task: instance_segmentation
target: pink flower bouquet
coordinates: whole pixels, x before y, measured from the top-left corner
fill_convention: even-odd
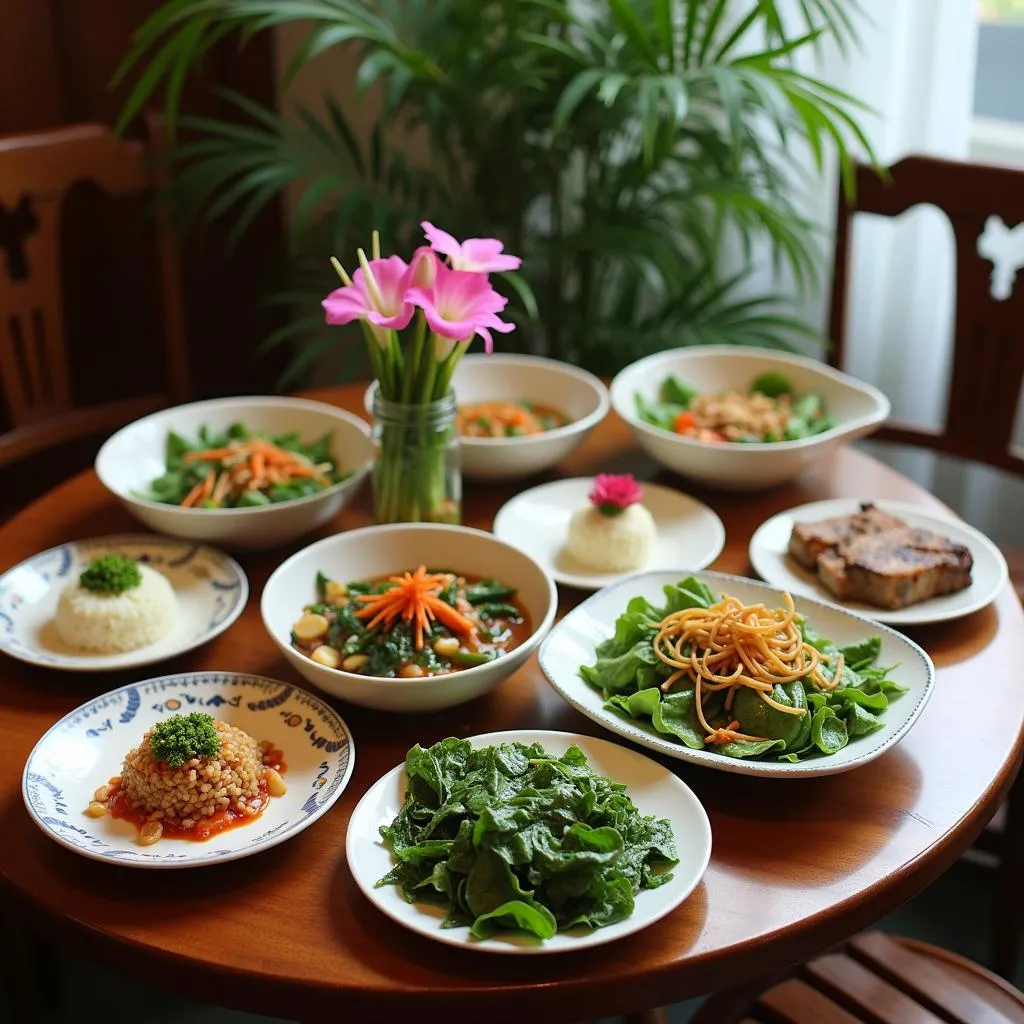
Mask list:
[[[490,284],[489,273],[518,269],[521,259],[504,253],[500,240],[471,238],[461,242],[428,222],[422,223],[429,246],[418,248],[408,264],[399,256],[380,257],[379,237],[375,231],[370,259],[359,249],[359,266],[350,277],[336,259],[331,260],[344,285],[322,300],[327,324],[360,323],[378,384],[376,417],[378,421],[379,452],[374,474],[375,516],[378,522],[435,520],[459,521],[459,494],[451,494],[449,457],[455,435],[451,382],[456,364],[478,334],[488,354],[493,350],[493,332],[509,333],[515,326],[498,317],[508,301]]]

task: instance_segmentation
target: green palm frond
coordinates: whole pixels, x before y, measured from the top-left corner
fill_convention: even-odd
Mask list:
[[[521,274],[496,282],[510,298],[508,313],[521,327],[505,344],[584,362],[607,372],[656,347],[715,340],[744,344],[807,345],[813,334],[786,313],[784,297],[744,296],[742,284],[765,244],[774,268],[802,294],[821,287],[820,233],[798,210],[798,189],[816,184],[829,154],[836,155],[847,188],[852,188],[856,159],[875,159],[859,120],[865,110],[854,98],[805,73],[798,56],[829,38],[845,50],[855,44],[863,15],[859,0],[440,0],[167,0],[140,28],[118,76],[133,83],[122,117],[124,124],[162,91],[168,118],[185,132],[175,157],[174,193],[182,221],[224,219],[233,243],[266,205],[286,192],[296,195],[291,212],[291,279],[279,298],[294,307],[295,319],[269,341],[288,346],[304,338],[288,384],[342,331],[323,332],[318,299],[336,283],[326,257],[332,253],[347,262],[376,228],[387,246],[407,253],[420,242],[419,221],[430,218],[459,236],[496,234],[525,259]],[[318,110],[282,104],[282,114],[232,94],[232,120],[180,118],[177,111],[184,80],[216,46],[299,21],[305,35],[282,69],[285,88],[305,66],[340,47],[356,60],[356,96],[330,95]],[[355,132],[345,113],[373,88],[381,115],[369,136]],[[424,140],[425,159],[412,160],[401,142],[415,133]],[[728,239],[738,243],[742,267],[727,266]],[[805,168],[801,152],[809,152],[818,172]]]

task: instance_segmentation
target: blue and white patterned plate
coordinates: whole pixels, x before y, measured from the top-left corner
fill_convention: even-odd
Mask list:
[[[163,661],[201,645],[225,631],[243,611],[248,597],[248,583],[242,568],[232,558],[211,547],[185,540],[145,534],[101,537],[64,544],[35,555],[0,576],[0,651],[25,662],[55,669],[90,672],[127,669]],[[79,651],[62,642],[53,621],[61,591],[85,569],[92,558],[112,551],[138,560],[162,573],[172,583],[178,602],[178,621],[165,638],[132,651],[106,654]]]
[[[162,869],[188,868],[239,859],[275,846],[304,830],[331,807],[344,790],[353,772],[355,754],[351,734],[342,719],[322,700],[291,684],[242,673],[219,672],[170,675],[128,685],[85,703],[53,726],[35,746],[25,766],[22,783],[23,799],[33,820],[52,840],[91,859],[141,868]],[[124,755],[137,744],[146,730],[163,718],[200,709],[251,734],[257,741],[268,740],[284,753],[286,795],[271,799],[262,815],[251,823],[228,830],[204,842],[165,838],[150,846],[137,845],[134,825],[107,815],[95,820],[84,813],[96,789],[120,772]]]

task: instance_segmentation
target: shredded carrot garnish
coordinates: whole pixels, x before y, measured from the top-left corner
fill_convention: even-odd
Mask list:
[[[302,479],[311,479],[325,486],[329,485],[330,463],[313,464],[304,454],[281,448],[265,439],[254,439],[247,441],[231,441],[227,447],[186,452],[183,459],[187,463],[204,462],[219,463],[218,467],[210,470],[206,478],[194,487],[180,504],[184,507],[190,507],[208,499],[219,507],[229,495],[236,496],[244,490],[253,491],[276,484],[286,484]]]
[[[356,600],[364,606],[354,613],[361,619],[368,620],[367,629],[382,625],[390,629],[397,619],[414,625],[415,650],[422,650],[424,632],[429,630],[431,621],[437,620],[454,632],[466,636],[474,633],[473,623],[438,596],[450,578],[445,574],[428,574],[422,564],[415,572],[389,577],[388,583],[394,584],[381,594],[356,595]]]

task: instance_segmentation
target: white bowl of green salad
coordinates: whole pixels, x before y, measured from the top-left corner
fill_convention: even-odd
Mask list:
[[[698,346],[671,350],[647,357],[623,369],[611,383],[611,406],[630,427],[640,447],[663,466],[700,483],[728,490],[749,490],[781,484],[844,444],[873,433],[889,415],[890,403],[881,391],[811,358],[777,351],[736,346]]]
[[[361,706],[392,712],[431,712],[481,697],[517,670],[536,649],[553,624],[558,596],[552,579],[531,557],[489,533],[464,527],[435,524],[396,524],[345,531],[315,542],[283,562],[268,579],[261,598],[261,612],[265,628],[285,658],[308,681],[326,693]]]
[[[139,521],[158,532],[236,550],[260,550],[284,544],[323,526],[352,499],[372,465],[373,451],[368,425],[361,419],[331,405],[303,399],[271,396],[219,398],[175,407],[149,415],[119,430],[101,447],[94,466],[101,481]]]

